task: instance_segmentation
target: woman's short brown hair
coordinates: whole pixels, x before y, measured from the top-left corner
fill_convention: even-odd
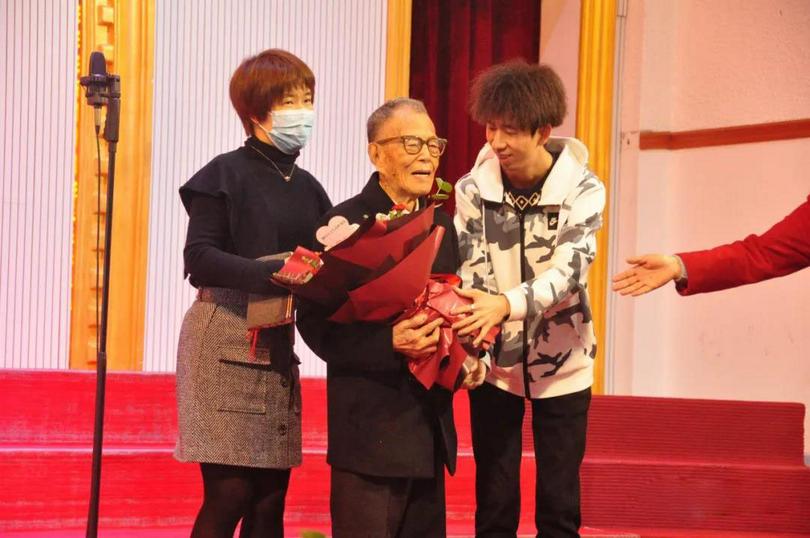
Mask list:
[[[493,120],[506,121],[520,129],[535,133],[538,128],[548,125],[555,127],[561,125],[566,113],[566,97],[564,87],[560,78],[552,68],[543,64],[530,64],[522,60],[513,60],[508,62],[492,66],[477,76],[473,82],[470,96],[469,109],[472,116],[478,123],[485,124]]]
[[[248,135],[253,135],[253,125],[250,117],[264,119],[274,104],[279,102],[287,91],[304,86],[310,90],[314,101],[315,79],[311,70],[300,58],[284,50],[278,49],[269,49],[244,60],[234,72],[230,81],[230,99]]]

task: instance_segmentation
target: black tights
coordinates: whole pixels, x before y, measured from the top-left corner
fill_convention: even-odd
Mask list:
[[[237,524],[242,520],[239,538],[265,537],[270,538],[283,538],[283,519],[285,500],[291,470],[264,469],[205,463],[201,463],[204,491],[203,503],[198,514],[190,538],[232,538]]]

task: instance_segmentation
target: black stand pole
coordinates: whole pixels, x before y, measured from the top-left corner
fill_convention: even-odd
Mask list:
[[[110,83],[109,97],[104,137],[108,144],[108,166],[103,273],[102,295],[96,370],[97,375],[96,390],[90,502],[86,534],[86,538],[96,538],[98,529],[101,469],[106,383],[107,359],[106,349],[111,250],[115,164],[119,128],[120,110],[120,78],[116,75],[108,75]]]

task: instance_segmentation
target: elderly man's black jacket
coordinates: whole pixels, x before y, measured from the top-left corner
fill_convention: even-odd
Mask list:
[[[327,462],[336,468],[374,476],[393,477],[432,477],[439,461],[443,461],[451,473],[455,471],[457,440],[453,417],[452,393],[436,386],[428,392],[408,371],[406,358],[392,350],[392,325],[361,322],[350,324],[336,324],[326,320],[331,313],[302,300],[298,309],[298,328],[305,341],[327,364],[328,436]],[[372,218],[378,213],[388,213],[394,204],[380,186],[378,176],[375,172],[360,194],[338,205],[324,216],[323,224],[336,215],[345,216],[350,223],[360,223],[365,217]],[[442,243],[432,269],[434,273],[456,273],[459,264],[458,243],[452,220],[443,210],[436,210],[434,222],[446,228]]]

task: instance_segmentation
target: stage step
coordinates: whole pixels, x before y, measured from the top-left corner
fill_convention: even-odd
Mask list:
[[[580,530],[582,538],[809,538],[808,534],[762,532],[720,531],[705,529],[648,529],[618,530],[589,528],[587,527]],[[188,538],[188,528],[155,528],[147,529],[141,528],[99,529],[99,538]],[[62,529],[54,531],[14,531],[1,534],[2,538],[85,538],[85,529]],[[304,526],[297,528],[288,525],[285,532],[288,538],[298,538],[306,531],[311,531],[312,527]],[[448,538],[472,538],[472,533],[448,527]],[[526,533],[520,532],[517,538],[534,538],[534,533]]]
[[[776,532],[810,532],[810,469],[796,466],[756,466],[600,460],[587,458],[583,465],[583,516],[587,525],[598,527],[656,527],[701,528],[710,523],[713,528],[733,530],[768,530]],[[197,465],[175,462],[169,448],[161,450],[149,449],[107,450],[103,461],[101,519],[104,526],[133,525],[130,520],[137,515],[141,524],[147,527],[185,525],[192,521],[201,497],[201,486]],[[7,447],[0,455],[0,475],[5,485],[0,491],[0,528],[13,529],[36,528],[48,529],[79,524],[86,515],[89,481],[90,455],[89,450],[15,450]],[[328,469],[324,454],[307,453],[302,466],[294,471],[287,503],[287,516],[290,523],[320,522],[328,529]],[[458,523],[471,522],[474,508],[474,464],[470,456],[460,457],[457,475],[447,479],[448,521]],[[523,473],[522,520],[528,524],[532,521],[533,461],[525,457]]]
[[[590,419],[588,449],[582,472],[584,525],[600,529],[622,529],[632,537],[634,530],[670,528],[699,533],[705,528],[720,532],[804,533],[810,536],[810,471],[802,462],[803,407],[795,404],[619,397],[594,397]],[[81,372],[0,371],[0,501],[0,530],[11,531],[82,528],[86,517],[89,486],[95,375]],[[109,375],[102,488],[101,529],[122,528],[189,528],[201,500],[201,484],[197,465],[179,463],[170,458],[176,430],[173,375],[115,373]],[[323,380],[303,379],[305,463],[294,471],[287,506],[289,528],[328,529],[328,467],[325,462],[325,385]],[[468,398],[461,393],[454,399],[460,443],[459,470],[447,483],[448,523],[455,533],[471,533],[474,508],[474,466],[470,444]],[[532,533],[534,473],[530,436],[525,436],[521,532]]]
[[[595,458],[628,459],[669,459],[681,462],[721,463],[802,465],[804,460],[804,405],[796,403],[785,403],[615,396],[595,398],[589,414],[588,455]]]
[[[799,465],[803,463],[803,428],[804,406],[796,403],[782,403],[615,396],[598,396],[593,399],[589,417],[588,456],[621,459],[674,459],[680,461],[757,463]],[[95,373],[79,371],[1,370],[0,378],[0,446],[7,444],[25,445],[42,443],[61,446],[86,446],[91,445],[95,387]],[[116,372],[108,375],[105,423],[105,443],[109,446],[163,446],[173,443],[176,432],[175,379],[173,375]],[[311,449],[326,449],[326,406],[325,383],[323,379],[304,379],[304,445]],[[461,392],[454,400],[460,451],[471,450],[468,396]],[[524,447],[531,452],[531,435],[525,435]]]
[[[188,538],[189,533],[188,528],[182,527],[180,528],[159,528],[147,529],[137,528],[105,530],[101,528],[98,534],[99,538]],[[63,529],[58,531],[17,531],[1,534],[2,538],[85,538],[85,529]],[[582,538],[642,538],[638,533],[612,530],[604,530],[589,528],[585,528],[580,530]],[[287,525],[284,532],[288,538],[299,538],[307,531],[312,531],[312,527],[306,525],[299,527]],[[448,538],[472,538],[473,534],[465,530],[454,529],[452,526],[448,526]],[[534,533],[520,533],[518,538],[534,538]],[[794,538],[789,536],[776,535],[775,538]],[[768,536],[774,538],[774,534]]]

